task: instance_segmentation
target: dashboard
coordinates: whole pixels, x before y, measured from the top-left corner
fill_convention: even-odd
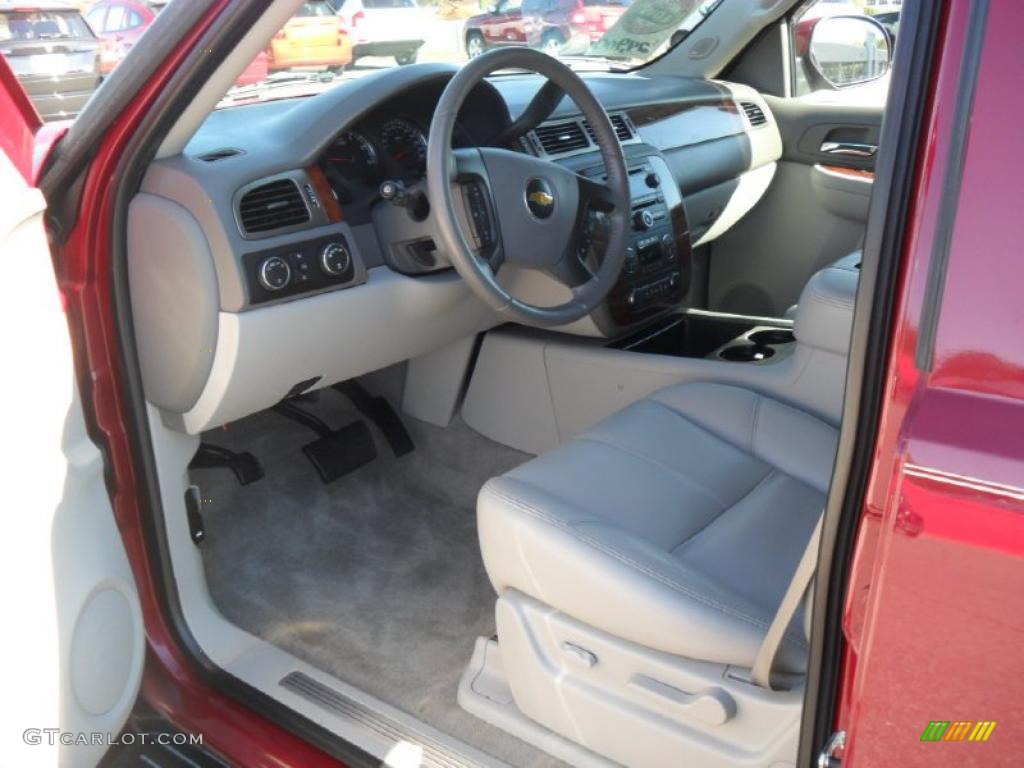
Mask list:
[[[474,296],[432,241],[433,223],[429,207],[417,213],[382,200],[381,185],[388,180],[422,191],[428,130],[436,104],[455,68],[444,64],[418,64],[365,75],[315,95],[213,111],[181,154],[153,161],[128,212],[128,268],[146,398],[161,411],[166,423],[193,434],[271,406],[289,395],[345,380],[434,350],[497,325],[503,320]],[[633,228],[624,271],[605,305],[563,332],[610,338],[624,335],[686,303],[692,249],[719,236],[756,204],[772,180],[782,141],[766,102],[750,87],[670,76],[594,73],[583,78],[610,115],[631,172]],[[475,89],[461,108],[453,138],[454,146],[490,146],[544,84],[539,76],[514,74],[490,78]],[[574,105],[565,99],[552,115],[514,147],[593,177],[603,173],[596,144]],[[502,270],[500,277],[522,299],[539,304],[564,302],[558,286],[542,272]],[[594,226],[587,248],[601,252],[601,226]]]
[[[334,195],[345,210],[349,222],[364,223],[371,219],[370,209],[379,199],[379,187],[385,180],[398,180],[406,184],[415,184],[425,177],[427,135],[435,106],[446,82],[440,81],[389,100],[336,135],[317,164],[324,173]],[[470,94],[456,123],[453,141],[454,147],[489,146],[509,121],[507,107],[498,92],[485,83]]]

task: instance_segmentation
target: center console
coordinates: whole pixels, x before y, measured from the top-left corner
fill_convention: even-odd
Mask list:
[[[629,327],[679,306],[688,291],[691,275],[692,248],[688,223],[680,193],[667,165],[659,154],[627,157],[631,202],[631,229],[629,246],[621,276],[607,298],[608,311],[613,322],[620,327]],[[582,169],[583,175],[602,182],[607,178],[603,165]]]

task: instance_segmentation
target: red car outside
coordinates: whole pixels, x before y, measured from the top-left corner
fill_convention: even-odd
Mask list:
[[[472,58],[491,48],[513,45],[538,48],[555,56],[568,44],[584,50],[591,43],[601,38],[625,12],[630,0],[500,0],[491,11],[467,19],[464,34],[464,43],[468,56]]]
[[[157,15],[170,0],[101,0],[91,6],[84,17],[100,39],[100,74],[106,76],[117,67],[131,48],[154,21]],[[240,86],[261,82],[266,79],[268,72],[268,56],[261,52],[235,82]]]

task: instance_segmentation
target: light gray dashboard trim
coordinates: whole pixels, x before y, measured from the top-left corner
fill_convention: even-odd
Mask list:
[[[209,376],[218,339],[216,310],[217,279],[207,243],[199,223],[182,206],[159,196],[143,193],[135,196],[129,207],[127,241],[128,271],[135,331],[138,344],[143,385],[148,400],[162,408],[181,412],[192,408]]]

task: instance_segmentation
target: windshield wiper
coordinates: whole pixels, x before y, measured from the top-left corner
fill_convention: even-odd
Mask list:
[[[578,64],[583,64],[591,67],[596,71],[602,68],[606,71],[615,72],[622,72],[630,70],[632,67],[627,63],[631,60],[627,57],[614,57],[602,55],[575,54],[577,55],[560,55],[556,58],[569,65]]]
[[[341,79],[330,73],[316,72],[301,73],[297,72],[291,72],[281,75],[274,75],[272,79],[247,85],[233,87],[220,102],[221,105],[237,102],[246,102],[260,99],[265,95],[279,89],[303,83],[318,84],[329,84]]]

